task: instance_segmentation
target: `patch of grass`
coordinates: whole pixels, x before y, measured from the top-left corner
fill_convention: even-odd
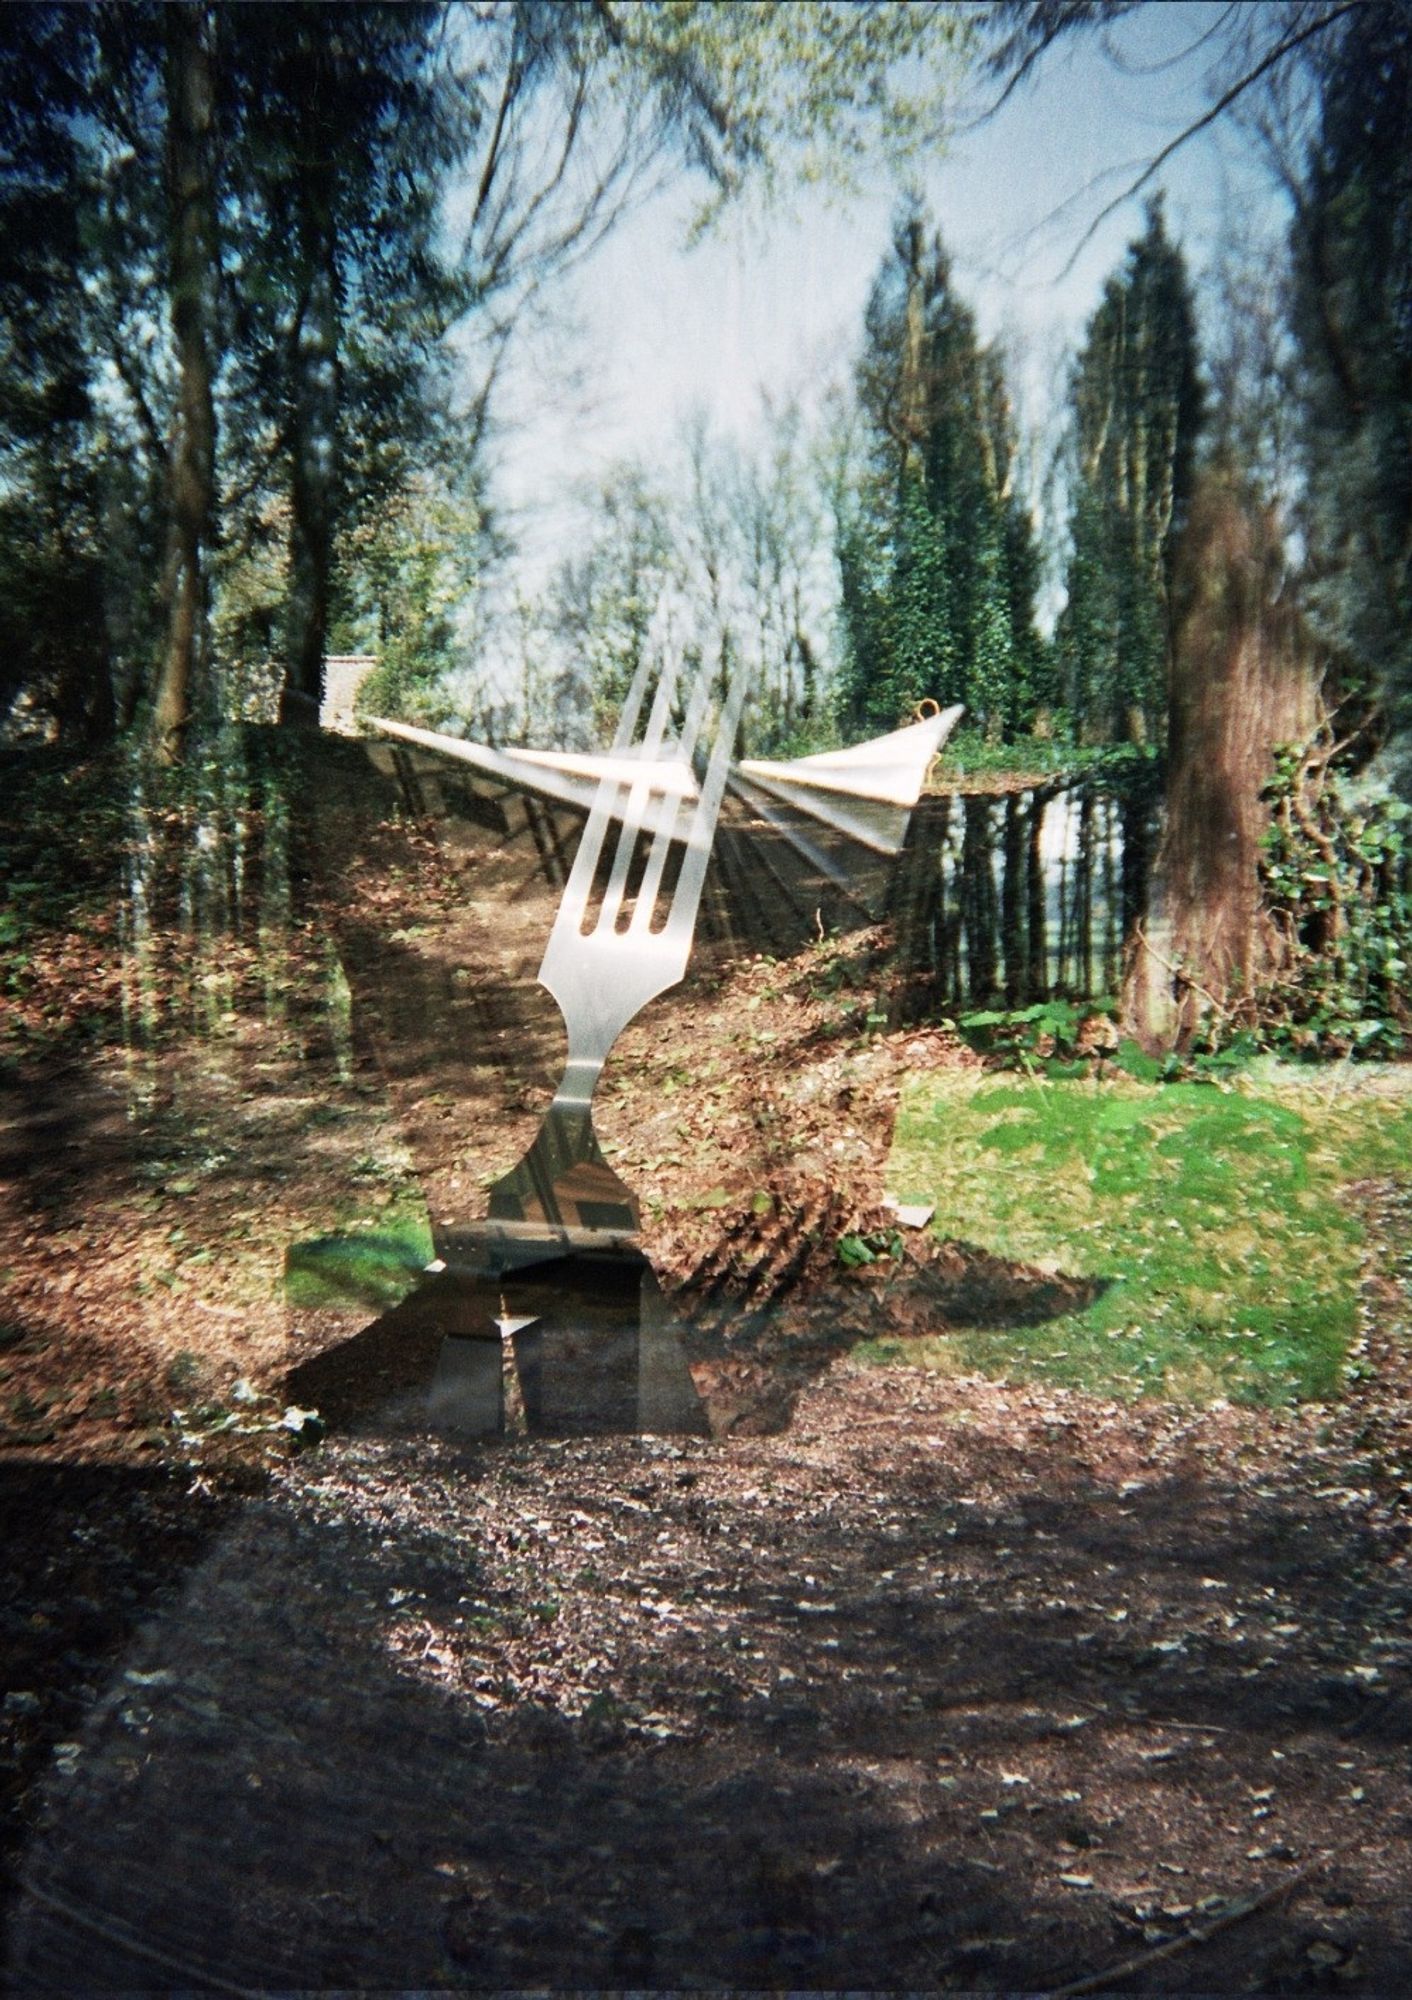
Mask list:
[[[1412,1100],[1357,1100],[1332,1108],[1311,1089],[1271,1076],[1232,1089],[1201,1085],[928,1076],[909,1085],[900,1104],[889,1182],[902,1199],[936,1202],[935,1232],[1015,1260],[1103,1282],[1094,1303],[1039,1326],[978,1326],[946,1337],[950,1363],[1009,1377],[1046,1379],[1125,1397],[1154,1392],[1182,1399],[1277,1403],[1335,1397],[1357,1321],[1362,1229],[1338,1191],[1351,1180],[1405,1169],[1412,1152]]]
[[[285,1293],[291,1307],[304,1310],[353,1305],[391,1308],[407,1295],[434,1254],[430,1226],[424,1208],[380,1216],[376,1228],[347,1228],[322,1238],[291,1244],[285,1255]]]

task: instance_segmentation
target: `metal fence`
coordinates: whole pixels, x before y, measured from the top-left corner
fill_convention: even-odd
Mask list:
[[[895,880],[892,911],[902,965],[911,976],[911,1010],[920,1013],[999,1004],[1015,1008],[1058,996],[1093,998],[1116,991],[1126,943],[1144,912],[1157,804],[1145,771],[1118,781],[1089,777],[1057,778],[1012,791],[962,790],[926,797],[918,804]]]

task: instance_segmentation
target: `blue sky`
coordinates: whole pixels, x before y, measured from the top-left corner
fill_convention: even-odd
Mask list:
[[[684,247],[697,190],[681,188],[624,222],[558,302],[569,324],[559,337],[525,341],[507,410],[542,412],[502,438],[499,495],[524,543],[529,574],[549,557],[563,529],[559,505],[568,486],[593,480],[616,456],[661,462],[685,413],[703,406],[717,423],[748,437],[762,393],[816,392],[847,374],[859,342],[864,304],[885,245],[900,189],[882,172],[847,203],[799,195],[788,212],[763,217],[750,207],[730,216],[697,248]],[[1004,334],[1014,345],[1021,406],[1041,424],[1103,284],[1142,222],[1142,197],[1126,203],[1074,257],[1083,229],[1162,144],[1205,108],[1210,47],[1193,47],[1227,9],[1216,0],[1149,0],[1121,25],[1119,69],[1089,37],[1075,37],[987,124],[956,139],[947,155],[922,164],[916,175],[954,260],[956,280],[988,335]],[[1238,127],[1226,120],[1188,144],[1162,172],[1170,226],[1199,273],[1226,212],[1279,227],[1277,199]],[[572,384],[562,372],[571,354],[578,375]]]

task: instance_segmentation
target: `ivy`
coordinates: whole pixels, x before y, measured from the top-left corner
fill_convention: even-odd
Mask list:
[[[1284,940],[1284,968],[1260,996],[1259,1015],[1269,1045],[1308,1055],[1395,1055],[1412,1040],[1406,973],[1412,953],[1412,806],[1389,794],[1358,794],[1318,755],[1283,749],[1264,795],[1271,816],[1260,867],[1266,904]]]

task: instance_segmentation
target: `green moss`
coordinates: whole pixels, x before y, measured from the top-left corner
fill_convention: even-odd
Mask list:
[[[1307,1085],[1272,1076],[1231,1090],[1196,1084],[1153,1085],[1132,1080],[1056,1082],[926,1077],[908,1087],[900,1108],[889,1182],[902,1199],[936,1202],[936,1233],[977,1244],[1000,1256],[1094,1280],[1100,1288],[1092,1303],[1040,1326],[970,1326],[945,1337],[946,1362],[1012,1377],[1049,1379],[1125,1396],[1155,1392],[1203,1401],[1219,1397],[1266,1403],[1335,1396],[1357,1320],[1362,1230],[1339,1190],[1352,1179],[1404,1170],[1412,1155],[1412,1104],[1364,1099],[1332,1111]]]

